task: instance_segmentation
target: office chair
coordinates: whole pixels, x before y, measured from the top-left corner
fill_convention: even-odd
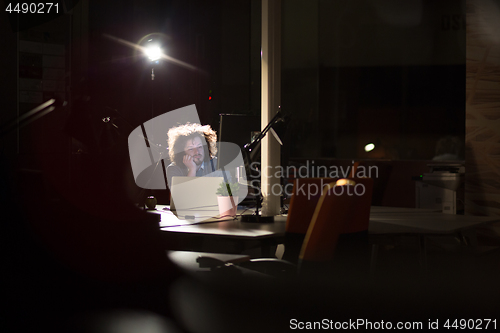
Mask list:
[[[284,260],[297,264],[302,244],[317,205],[322,193],[322,187],[337,180],[333,178],[299,178],[294,180],[292,194],[290,202],[286,224],[286,230],[284,242],[285,247],[285,251],[283,255]]]
[[[319,195],[310,195],[308,189],[318,187],[322,188],[326,185],[339,180],[334,178],[304,178],[295,180],[286,224],[285,247],[283,258],[287,261],[294,263],[298,263],[300,252],[306,233],[308,229],[317,205],[321,196],[321,190]],[[353,239],[366,241],[368,229],[373,188],[373,179],[369,178],[347,178],[354,181],[356,184],[353,190],[357,190],[357,194],[354,199],[356,208],[352,214],[348,223],[342,228],[341,235],[342,244],[344,239],[349,240]],[[365,190],[361,194],[361,189]]]
[[[370,264],[370,248],[368,236],[368,231],[373,180],[369,178],[358,178],[354,179],[341,179],[336,182],[336,187],[345,186],[353,192],[336,196],[332,201],[327,197],[322,197],[318,203],[304,240],[299,258],[299,265],[301,273],[316,275],[322,273],[331,273],[362,278],[368,276]],[[324,191],[335,191],[333,183],[325,187]]]
[[[322,262],[332,260],[334,251],[338,238],[345,226],[353,215],[355,207],[355,198],[352,193],[350,196],[348,192],[354,188],[355,182],[351,180],[341,179],[336,182],[325,185],[323,189],[322,194],[318,202],[303,242],[299,258],[299,262],[308,261]]]
[[[339,237],[344,232],[363,232],[367,233],[369,218],[369,210],[371,202],[371,179],[365,178],[358,183],[351,179],[341,179],[324,185],[307,228],[304,239],[300,247],[300,254],[296,264],[289,261],[270,258],[253,259],[240,264],[241,266],[279,277],[286,276],[293,276],[297,274],[308,274],[319,270],[327,271],[323,268],[330,268]],[[297,231],[306,224],[297,225],[287,224],[287,230]],[[362,195],[356,195],[355,191],[356,185],[366,185]],[[315,179],[315,183],[322,181]],[[297,252],[294,248],[292,252]]]

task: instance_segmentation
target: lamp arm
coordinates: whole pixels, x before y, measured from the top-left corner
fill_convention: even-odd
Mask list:
[[[282,119],[282,114],[280,109],[267,125],[258,135],[256,139],[249,143],[245,144],[243,148],[249,151],[250,152],[257,147],[257,146],[262,140],[266,135],[268,131],[272,128],[273,125],[281,119]]]

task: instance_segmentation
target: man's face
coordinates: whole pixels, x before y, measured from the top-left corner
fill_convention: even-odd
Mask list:
[[[188,155],[192,156],[195,163],[198,166],[202,164],[204,159],[204,150],[202,142],[202,140],[200,137],[196,137],[191,140],[188,140],[185,146],[184,151],[186,155]]]

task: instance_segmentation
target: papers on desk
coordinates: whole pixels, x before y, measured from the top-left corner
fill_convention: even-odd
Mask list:
[[[235,219],[232,217],[226,217],[222,218],[218,217],[210,217],[212,218],[205,217],[189,219],[182,219],[177,217],[174,213],[170,211],[168,206],[161,205],[157,205],[157,210],[147,211],[150,213],[157,214],[161,216],[159,224],[161,228],[166,227],[184,226],[189,225],[205,223],[210,223],[224,221],[229,221]]]

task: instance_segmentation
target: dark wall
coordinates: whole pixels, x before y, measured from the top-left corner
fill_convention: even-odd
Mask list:
[[[433,159],[438,141],[444,137],[453,136],[463,143],[465,134],[465,1],[415,1],[399,5],[395,2],[380,2],[363,0],[347,1],[311,1],[307,3],[296,0],[283,2],[282,103],[284,109],[292,114],[291,130],[295,136],[291,145],[291,157],[419,159]],[[377,149],[367,155],[363,148],[367,143],[374,143]],[[464,160],[463,149],[458,159]]]
[[[465,89],[463,73],[465,69],[464,65],[436,66],[353,67],[327,68],[320,68],[319,93],[322,142],[321,156],[335,156],[341,158],[356,158],[431,159],[435,154],[437,141],[444,136],[457,136],[463,139],[465,131]],[[378,156],[370,155],[363,151],[364,146],[371,142],[385,151]],[[336,90],[340,91],[339,103],[331,92]],[[341,126],[335,128],[331,125],[340,117]],[[463,151],[459,158],[464,159]]]
[[[203,122],[212,124],[216,128],[219,114],[250,112],[250,72],[251,1],[192,1],[130,1],[127,5],[113,6],[105,3],[91,4],[89,25],[90,33],[89,92],[98,98],[101,103],[119,110],[135,125],[143,122],[157,115],[191,104],[195,104]],[[141,53],[131,48],[102,37],[103,32],[133,43],[139,43],[143,37],[149,34],[162,42],[164,51],[167,55],[196,67],[196,70],[191,70],[167,61],[163,61],[154,65],[155,81],[151,82],[151,66]]]

